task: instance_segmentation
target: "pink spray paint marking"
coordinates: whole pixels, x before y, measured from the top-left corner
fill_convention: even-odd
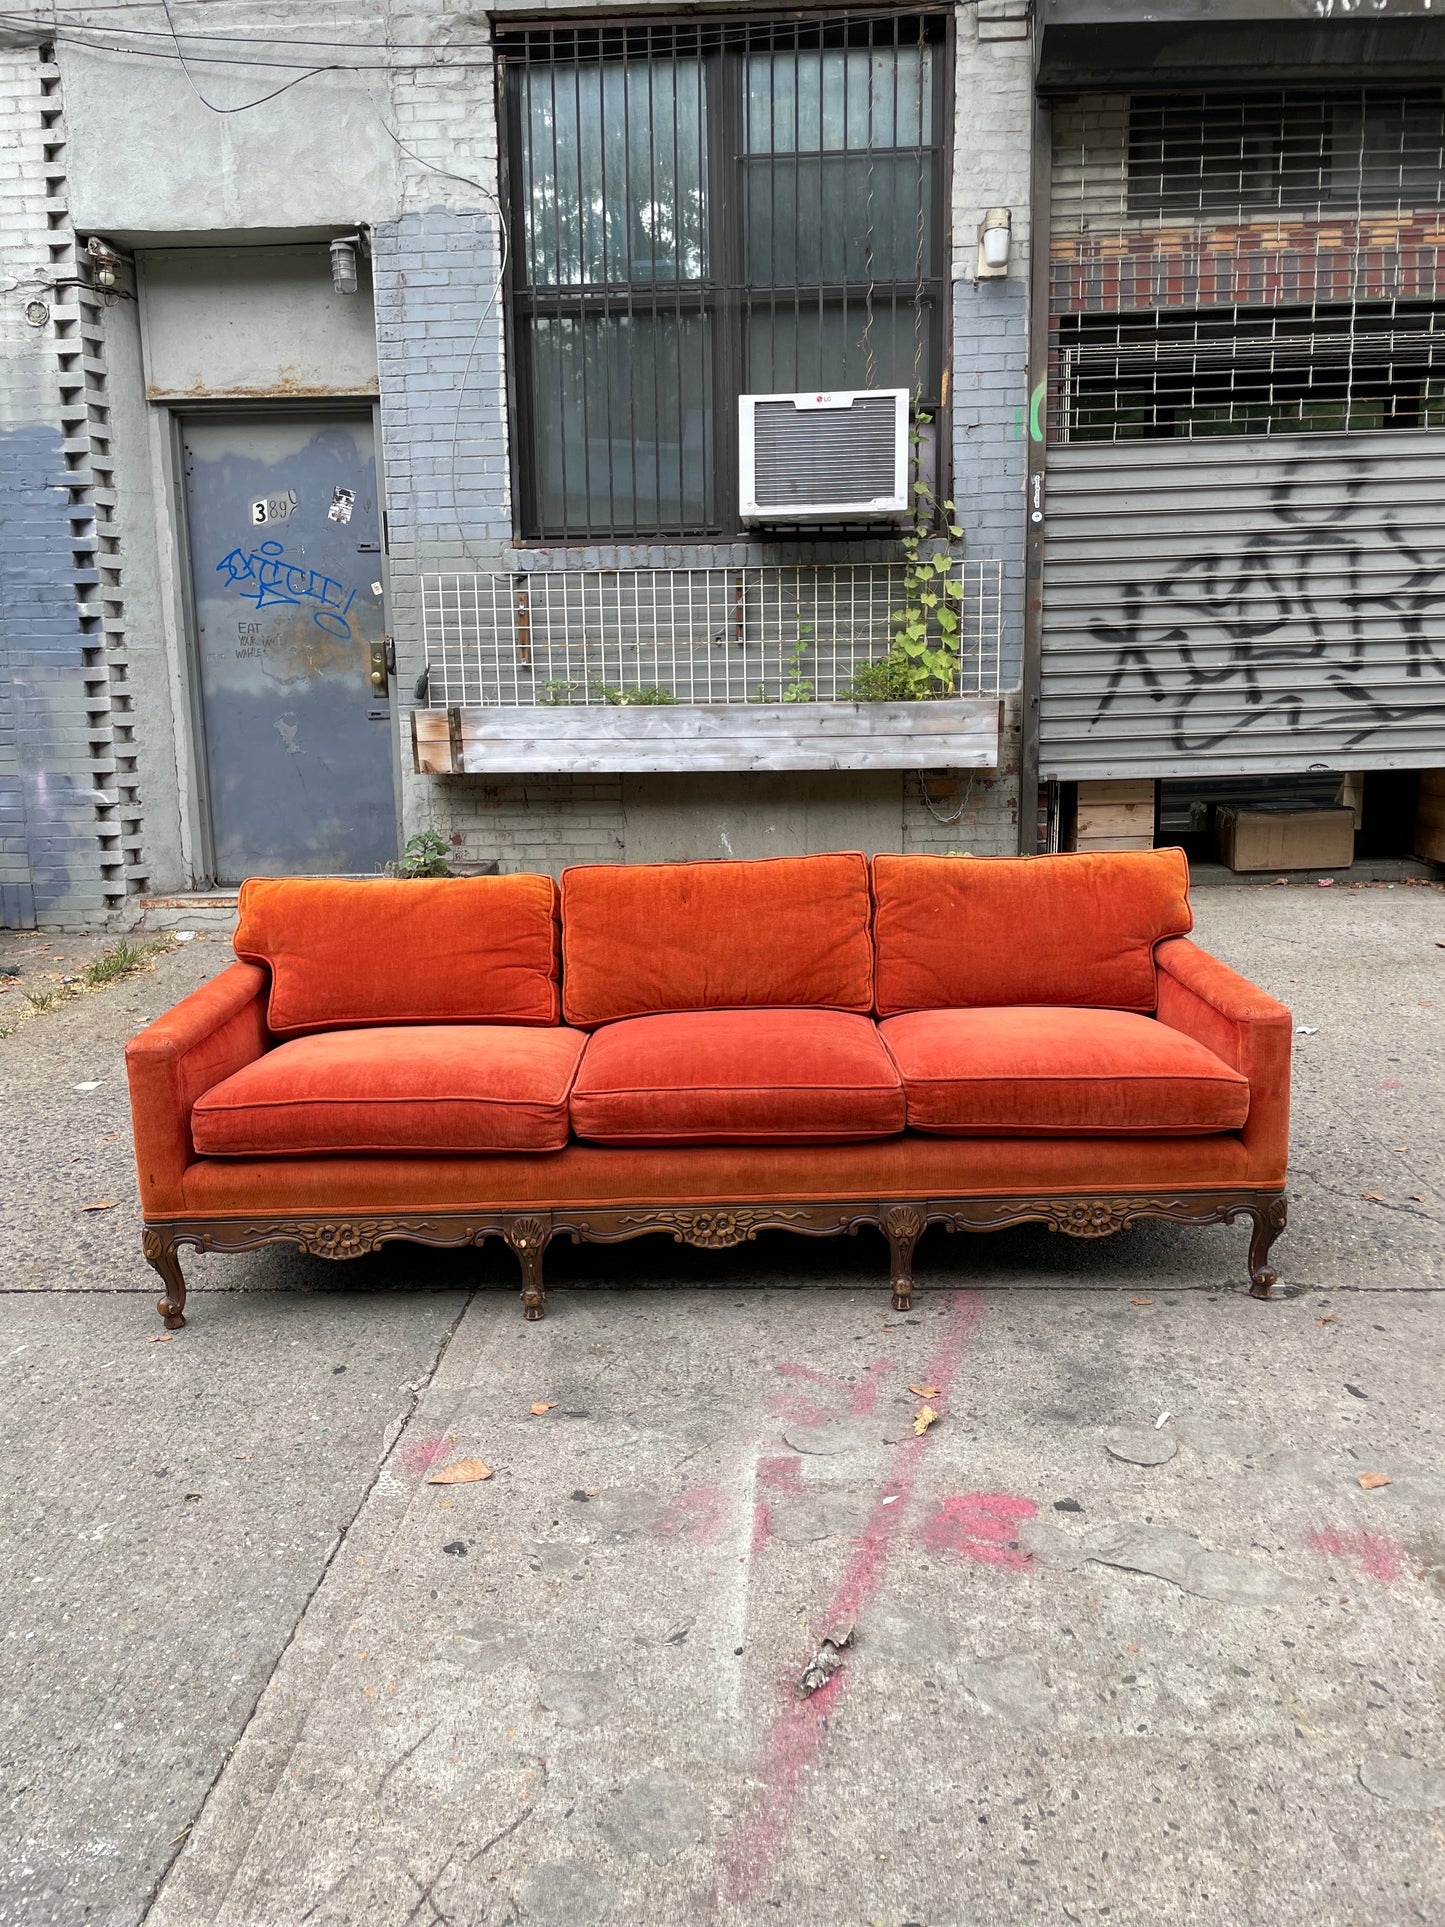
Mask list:
[[[804,1659],[794,1671],[777,1679],[775,1691],[782,1707],[762,1740],[755,1775],[762,1785],[723,1843],[720,1858],[721,1880],[729,1901],[743,1901],[767,1880],[783,1848],[806,1777],[823,1746],[827,1719],[841,1710],[849,1676],[846,1666],[805,1701],[795,1698],[796,1679]],[[838,1621],[857,1619],[879,1591],[932,1435],[928,1432],[904,1439],[895,1449],[892,1473],[879,1490],[857,1548],[824,1612],[817,1617],[819,1636]],[[944,1340],[925,1377],[945,1395],[982,1312],[977,1293],[951,1293]]]
[[[404,1449],[401,1456],[402,1468],[409,1474],[415,1476],[426,1474],[445,1459],[453,1441],[440,1437],[418,1439]]]
[[[811,1426],[821,1426],[836,1415],[834,1408],[816,1405],[813,1401],[784,1392],[771,1395],[769,1402],[770,1409],[777,1417],[785,1422]]]
[[[948,1497],[934,1517],[924,1524],[918,1535],[922,1543],[934,1552],[952,1552],[976,1562],[1011,1571],[1026,1571],[1032,1564],[1032,1555],[1016,1544],[1019,1522],[1036,1517],[1037,1507],[1026,1498],[1003,1494],[975,1493]]]
[[[882,1381],[897,1368],[894,1360],[878,1359],[865,1368],[861,1384],[796,1362],[782,1362],[776,1369],[784,1376],[809,1380],[821,1386],[833,1388],[841,1400],[846,1400],[846,1408],[851,1416],[868,1416],[874,1410],[882,1389]],[[790,1410],[780,1414],[799,1422],[820,1423],[829,1413],[826,1408],[809,1407],[821,1415],[817,1418],[804,1421],[801,1412]],[[777,1410],[789,1396],[784,1394],[771,1401]]]
[[[805,1489],[801,1475],[801,1459],[797,1456],[779,1456],[760,1460],[757,1469],[758,1484],[792,1496],[803,1496]]]
[[[659,1514],[650,1527],[652,1536],[660,1538],[686,1537],[703,1547],[715,1544],[725,1522],[729,1505],[728,1495],[719,1486],[699,1485],[686,1490]]]
[[[1310,1548],[1324,1556],[1354,1560],[1363,1574],[1391,1585],[1402,1576],[1407,1561],[1404,1545],[1388,1535],[1364,1529],[1343,1531],[1327,1527],[1311,1532],[1306,1542]]]
[[[753,1527],[750,1548],[751,1555],[755,1557],[766,1549],[772,1538],[773,1526],[773,1510],[770,1504],[765,1501],[756,1501],[754,1505]]]

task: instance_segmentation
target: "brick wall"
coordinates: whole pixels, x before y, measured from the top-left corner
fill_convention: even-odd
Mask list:
[[[503,320],[496,291],[501,245],[493,197],[498,147],[492,99],[464,73],[411,76],[399,86],[395,124],[417,160],[404,160],[406,213],[377,233],[376,296],[391,543],[391,578],[401,700],[407,704],[424,662],[417,583],[422,571],[542,567],[674,567],[785,559],[776,545],[622,545],[519,555],[512,545]],[[971,7],[958,9],[953,406],[954,488],[970,554],[1005,560],[1004,682],[1017,684],[1021,654],[1022,570],[1031,66],[1027,40],[981,38]],[[540,780],[418,779],[403,754],[406,832],[430,826],[456,838],[467,860],[556,869],[569,862],[626,854],[622,783],[559,775]],[[976,777],[959,825],[939,824],[916,778],[901,778],[905,846],[955,848],[964,829],[971,847],[1000,852],[1016,849],[1017,758],[1010,747],[1000,770]],[[974,283],[975,235],[984,209],[999,203],[1014,209],[1014,261],[1008,278]],[[435,32],[444,9],[419,7],[393,21],[399,40]],[[967,777],[951,792],[942,772],[927,785],[945,817],[964,800]],[[852,559],[893,553],[879,544],[839,550]]]
[[[84,359],[76,291],[52,285],[77,273],[64,193],[64,141],[58,74],[33,48],[0,51],[0,252],[7,280],[0,302],[0,924],[83,923],[104,919],[108,909],[98,825],[107,806],[92,745],[110,736],[108,692],[103,698],[104,722],[92,728],[91,685],[106,680],[84,635],[86,610],[98,610],[102,581],[84,450],[72,436],[60,375]]]

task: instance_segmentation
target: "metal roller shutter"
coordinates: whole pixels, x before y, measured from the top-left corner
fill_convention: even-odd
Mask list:
[[[1049,455],[1042,664],[1041,775],[1054,779],[1408,768],[1445,764],[1445,431],[1345,435],[1281,435],[1055,445]]]

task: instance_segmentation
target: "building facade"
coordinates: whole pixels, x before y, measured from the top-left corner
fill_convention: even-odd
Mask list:
[[[449,0],[322,0],[303,11],[216,0],[202,9],[16,6],[0,31],[0,515],[0,923],[130,921],[146,898],[276,871],[376,872],[425,829],[463,866],[558,870],[568,862],[861,848],[1006,854],[1068,839],[1069,799],[1097,780],[1147,784],[1150,838],[1174,841],[1221,797],[1291,784],[1319,794],[1445,763],[1434,505],[1445,486],[1445,376],[1435,312],[1444,99],[1433,23],[1396,2],[1364,23],[1209,0],[1178,25],[1132,0],[1006,0],[871,10],[469,8]],[[739,396],[902,395],[909,472],[929,493],[928,557],[945,550],[957,714],[924,740],[883,673],[911,590],[897,518],[748,519],[743,482],[762,475]],[[865,416],[844,461],[809,442],[814,482],[845,503]]]
[[[430,3],[312,6],[279,28],[275,10],[212,4],[175,39],[149,18],[81,8],[6,30],[5,313],[8,570],[0,693],[4,918],[94,922],[134,914],[137,899],[274,869],[372,872],[421,829],[441,832],[459,863],[559,870],[567,861],[848,848],[1016,848],[1029,237],[1030,39],[1013,1],[873,15],[544,18]],[[960,693],[1004,701],[963,768],[902,768],[799,745],[829,697],[890,644],[901,557],[895,526],[751,527],[738,520],[737,396],[811,389],[906,391],[918,470],[959,515]],[[682,739],[627,768],[591,768],[582,741],[639,690],[759,715],[784,749],[719,769]],[[458,711],[542,717],[552,747],[464,774],[421,773],[412,724]],[[1007,267],[977,279],[980,225],[990,208],[1008,210]]]

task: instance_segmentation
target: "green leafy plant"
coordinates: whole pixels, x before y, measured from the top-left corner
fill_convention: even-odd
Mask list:
[[[397,866],[397,874],[403,878],[411,879],[445,877],[451,874],[449,859],[450,849],[448,842],[439,832],[428,830],[412,836],[406,844]]]
[[[781,697],[782,703],[804,703],[812,700],[814,689],[813,681],[802,678],[802,671],[804,660],[811,646],[812,634],[812,624],[800,621],[797,626],[796,640],[793,648],[786,659],[786,666],[789,672]]]
[[[951,696],[956,688],[961,639],[963,590],[951,545],[964,537],[952,500],[940,499],[922,478],[914,483],[914,513],[911,527],[901,540],[905,560],[902,601],[893,618],[893,634],[888,654],[880,660],[860,666],[839,696],[856,701],[927,700]],[[911,436],[916,450],[921,441],[920,427],[932,418],[919,414]]]
[[[570,704],[575,690],[580,686],[575,682],[552,679],[545,682],[543,686],[543,692],[538,699],[539,705],[548,706],[560,706]]]
[[[655,684],[630,688],[619,686],[610,686],[594,680],[590,685],[591,692],[608,706],[669,706],[677,704],[677,697],[663,686]]]

